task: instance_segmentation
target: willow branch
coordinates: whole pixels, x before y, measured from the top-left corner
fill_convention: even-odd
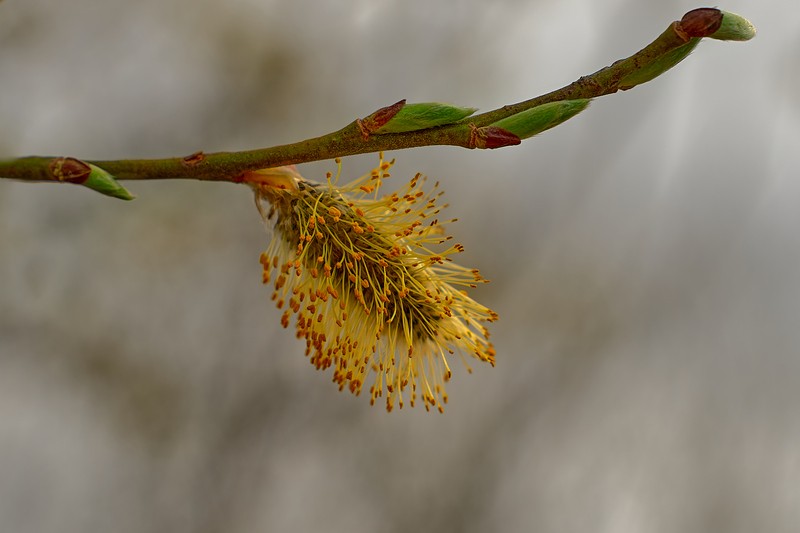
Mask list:
[[[241,182],[243,173],[254,170],[365,153],[438,145],[450,145],[468,148],[496,148],[518,144],[525,138],[563,122],[584,108],[590,99],[628,89],[657,77],[686,57],[702,37],[726,40],[747,40],[755,34],[752,25],[741,17],[712,8],[702,8],[688,12],[680,21],[674,22],[650,44],[631,56],[552,92],[521,102],[469,117],[474,110],[433,104],[406,104],[402,101],[379,110],[332,133],[290,144],[239,152],[195,153],[187,156],[161,159],[142,159],[83,161],[75,158],[36,156],[0,161],[0,177],[28,181],[63,181],[91,186],[87,181],[96,177],[98,171],[114,180],[182,179]],[[545,107],[549,104],[579,102],[571,107]],[[531,110],[547,110],[537,114]]]

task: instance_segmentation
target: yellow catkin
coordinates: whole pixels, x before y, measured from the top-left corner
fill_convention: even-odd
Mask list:
[[[443,384],[452,377],[446,355],[468,356],[495,365],[495,351],[484,323],[496,320],[497,314],[467,296],[465,290],[485,281],[477,270],[459,267],[449,257],[465,250],[461,243],[442,248],[447,238],[437,217],[440,212],[438,182],[428,191],[424,191],[425,177],[417,173],[402,190],[380,197],[382,181],[389,178],[393,161],[385,161],[382,156],[379,165],[371,172],[342,187],[335,184],[339,180],[329,175],[326,185],[304,180],[292,166],[257,171],[252,179],[245,178],[255,191],[257,204],[266,223],[273,227],[273,238],[261,259],[264,283],[274,280],[274,291],[280,307],[290,302],[280,321],[287,328],[291,314],[295,314],[298,337],[306,340],[306,353],[317,370],[332,369],[334,383],[358,396],[370,374],[374,374],[369,390],[371,404],[383,396],[387,410],[415,405],[419,398],[426,409],[442,411],[447,399]],[[307,296],[308,304],[300,306]]]

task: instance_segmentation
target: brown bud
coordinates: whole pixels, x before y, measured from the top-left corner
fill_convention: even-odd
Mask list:
[[[500,127],[494,126],[487,126],[479,128],[472,126],[469,142],[469,148],[492,149],[521,144],[520,137],[509,131]]]
[[[366,139],[373,133],[388,123],[406,104],[406,100],[404,99],[391,105],[379,109],[363,119],[356,120],[364,138]]]
[[[689,38],[699,38],[709,36],[718,30],[722,24],[723,16],[722,12],[718,9],[714,8],[698,8],[686,13],[678,24],[676,30]]]
[[[52,160],[49,165],[50,172],[56,180],[66,182],[79,184],[85,182],[88,178],[91,172],[91,168],[87,163],[71,157],[60,157]]]

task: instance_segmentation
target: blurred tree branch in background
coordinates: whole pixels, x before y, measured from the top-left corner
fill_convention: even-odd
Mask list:
[[[350,155],[435,145],[450,145],[468,148],[491,149],[520,144],[521,140],[535,135],[562,123],[585,109],[591,99],[631,88],[651,80],[670,69],[689,55],[702,38],[742,41],[751,39],[756,33],[752,24],[742,17],[713,8],[699,8],[686,13],[680,21],[674,22],[652,42],[635,54],[552,92],[521,102],[476,115],[474,109],[435,103],[406,104],[404,100],[378,110],[364,118],[356,120],[336,132],[294,143],[249,151],[209,153],[198,152],[184,157],[103,161],[85,161],[72,157],[32,156],[0,161],[0,178],[37,182],[63,182],[83,185],[106,195],[128,200],[134,197],[116,180],[189,179],[240,183],[247,181],[248,171],[328,159]]]

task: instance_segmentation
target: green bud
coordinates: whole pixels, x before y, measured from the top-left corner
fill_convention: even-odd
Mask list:
[[[686,44],[674,49],[659,57],[654,61],[643,67],[622,78],[619,83],[620,90],[627,90],[641,84],[648,82],[662,74],[676,65],[688,56],[700,41],[700,38],[691,38]]]
[[[575,100],[566,100],[548,103],[526,110],[496,122],[491,125],[512,133],[521,139],[528,138],[560,124],[584,110],[589,105],[590,99],[577,99]]]
[[[397,133],[420,130],[451,124],[459,121],[473,114],[478,109],[460,107],[439,103],[417,103],[404,105],[385,125],[374,131],[375,134]]]
[[[124,200],[132,200],[136,197],[126,189],[108,172],[94,165],[89,164],[91,171],[86,180],[81,183],[83,185],[102,194]]]
[[[756,34],[756,30],[752,23],[739,15],[723,11],[722,23],[719,29],[708,37],[714,39],[732,41],[746,41],[752,39]]]

